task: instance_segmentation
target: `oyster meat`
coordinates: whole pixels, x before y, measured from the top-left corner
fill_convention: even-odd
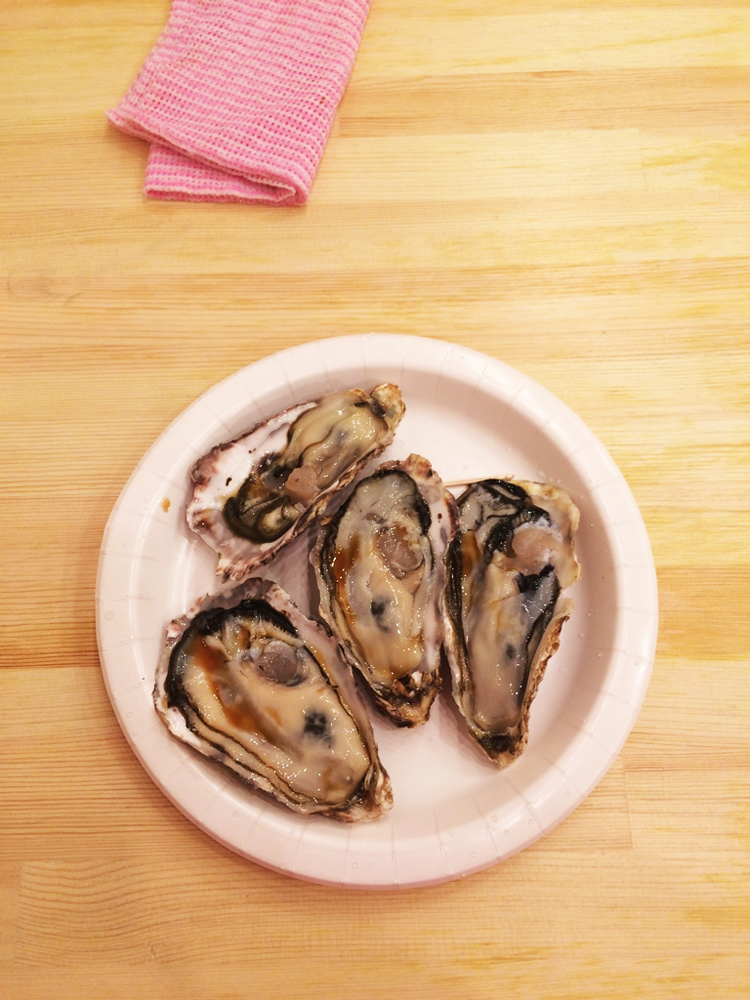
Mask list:
[[[403,727],[425,723],[440,686],[440,663],[443,632],[441,602],[445,579],[444,556],[457,523],[455,501],[427,460],[415,454],[402,462],[387,463],[359,482],[349,498],[326,523],[311,556],[316,572],[320,602],[319,613],[338,638],[350,662],[359,670],[371,689],[377,705]]]
[[[297,405],[264,422],[236,440],[215,447],[195,464],[191,473],[193,491],[186,510],[187,524],[218,553],[217,573],[223,581],[242,582],[324,511],[332,495],[348,484],[369,461],[379,455],[391,443],[405,408],[398,386],[383,383],[368,393],[358,388],[337,392],[320,399]]]
[[[306,619],[277,584],[253,578],[235,590],[204,599],[192,613],[172,623],[156,676],[154,697],[157,710],[172,733],[207,757],[223,764],[253,788],[266,792],[299,814],[321,814],[343,821],[375,820],[392,807],[390,778],[380,762],[370,722],[352,672],[334,640],[320,624]]]
[[[565,491],[549,484],[490,479],[471,485],[458,499],[460,525],[449,550],[445,604],[446,652],[451,669],[454,697],[474,739],[491,759],[503,767],[519,756],[527,743],[530,708],[549,660],[559,645],[561,628],[569,616],[573,604],[562,592],[577,580],[581,570],[574,551],[574,538],[580,514]]]

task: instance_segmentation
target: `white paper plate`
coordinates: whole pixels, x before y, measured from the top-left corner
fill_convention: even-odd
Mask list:
[[[476,872],[524,849],[566,817],[594,788],[616,758],[635,721],[649,681],[657,633],[657,587],[646,529],[628,486],[602,445],[574,413],[545,389],[503,363],[457,345],[416,337],[368,335],[332,339],[292,348],[241,370],[204,394],[167,428],[139,464],[114,507],[104,535],[97,586],[97,630],[104,677],[114,709],[131,747],[160,789],[199,827],[235,852],[277,871],[325,884],[372,888],[426,885]],[[428,724],[414,731],[395,729],[388,721],[373,720],[381,757],[392,778],[395,806],[388,816],[374,823],[355,825],[299,816],[249,791],[169,735],[152,706],[152,686],[165,626],[213,586],[214,555],[183,523],[189,468],[213,445],[232,438],[289,405],[340,387],[371,386],[388,380],[401,385],[407,412],[384,459],[419,452],[430,460],[446,482],[485,476],[509,476],[560,483],[582,510],[578,549],[584,575],[571,591],[576,606],[532,708],[529,746],[509,769],[497,771],[464,735],[447,692],[437,701]],[[308,610],[307,543],[303,538],[267,570]]]

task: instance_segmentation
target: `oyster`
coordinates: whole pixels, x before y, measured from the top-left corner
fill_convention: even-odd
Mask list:
[[[195,464],[191,473],[194,488],[186,510],[187,524],[218,552],[217,572],[223,581],[240,582],[268,560],[324,510],[332,494],[349,483],[362,468],[389,445],[405,410],[399,387],[385,383],[374,388],[370,394],[358,389],[342,391],[287,409],[236,440],[215,447]]]
[[[310,557],[316,570],[320,602],[319,612],[338,638],[350,662],[358,669],[371,688],[377,705],[400,725],[414,726],[425,722],[439,689],[442,636],[441,598],[445,579],[444,555],[457,523],[455,501],[427,460],[413,454],[401,463],[386,463],[358,484],[349,498],[327,522]]]
[[[527,743],[530,707],[551,656],[558,649],[561,629],[569,614],[573,603],[561,593],[581,575],[573,541],[580,514],[565,491],[551,485],[493,479],[473,484],[458,499],[460,526],[449,549],[445,605],[446,619],[446,652],[452,675],[454,697],[473,737],[489,757],[503,767],[519,756]]]
[[[251,786],[270,794],[296,812],[323,814],[342,821],[374,820],[392,807],[391,781],[381,764],[367,712],[348,664],[342,658],[337,644],[320,624],[305,618],[282,589],[270,581],[251,579],[234,591],[202,600],[190,615],[172,622],[157,673],[154,693],[155,707],[172,733],[204,755],[223,764]]]

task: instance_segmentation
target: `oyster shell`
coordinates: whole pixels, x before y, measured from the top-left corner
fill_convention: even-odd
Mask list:
[[[186,509],[187,524],[218,553],[217,573],[223,581],[241,582],[296,536],[324,510],[332,494],[348,484],[369,461],[379,455],[390,444],[405,410],[399,387],[387,383],[374,388],[369,394],[360,389],[347,390],[289,408],[233,441],[219,445],[195,463],[191,473],[193,492]]]
[[[427,460],[413,454],[406,461],[386,463],[358,484],[350,496],[326,524],[310,557],[316,570],[320,602],[319,613],[338,638],[350,662],[358,669],[371,688],[377,705],[403,727],[425,723],[439,689],[442,636],[441,598],[445,579],[444,555],[457,523],[455,501]]]
[[[223,764],[253,788],[266,792],[298,813],[321,813],[342,821],[374,820],[392,807],[390,778],[381,764],[369,719],[349,665],[342,658],[337,644],[320,624],[305,618],[282,589],[270,581],[252,579],[234,591],[204,599],[189,615],[172,622],[156,676],[154,699],[157,710],[171,732],[205,756]]]
[[[446,652],[452,675],[454,697],[472,736],[491,759],[503,767],[520,755],[527,743],[530,708],[551,656],[558,648],[561,628],[571,612],[572,602],[561,593],[581,575],[574,549],[574,538],[580,514],[565,491],[552,485],[504,480],[486,480],[470,486],[458,499],[460,526],[449,549],[445,606],[446,618]]]

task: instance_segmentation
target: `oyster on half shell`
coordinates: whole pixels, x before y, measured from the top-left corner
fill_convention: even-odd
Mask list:
[[[547,484],[491,479],[471,485],[458,499],[460,525],[447,554],[448,578],[445,601],[446,651],[451,670],[454,697],[472,736],[491,759],[503,767],[520,755],[527,743],[530,708],[551,656],[559,646],[560,632],[573,604],[563,593],[581,574],[573,547],[580,513],[564,490]]]
[[[299,814],[317,813],[348,822],[376,819],[392,807],[392,792],[389,776],[381,764],[367,712],[353,676],[336,643],[319,623],[306,619],[280,587],[268,580],[251,579],[234,591],[204,599],[190,614],[171,623],[156,675],[154,698],[157,711],[173,735],[232,771],[248,785],[269,794]]]
[[[399,725],[414,726],[425,722],[439,689],[442,636],[441,598],[445,579],[444,556],[457,523],[455,501],[427,460],[415,454],[404,461],[386,463],[358,483],[350,496],[327,522],[310,557],[316,570],[320,604],[319,612],[339,640],[347,656],[371,688],[377,705]]]
[[[196,462],[191,472],[193,491],[186,510],[187,524],[218,553],[217,573],[223,581],[242,582],[324,511],[332,495],[349,483],[368,462],[379,455],[391,443],[405,408],[399,388],[391,384],[381,384],[368,393],[360,389],[345,390],[286,409],[235,440],[216,447]]]

